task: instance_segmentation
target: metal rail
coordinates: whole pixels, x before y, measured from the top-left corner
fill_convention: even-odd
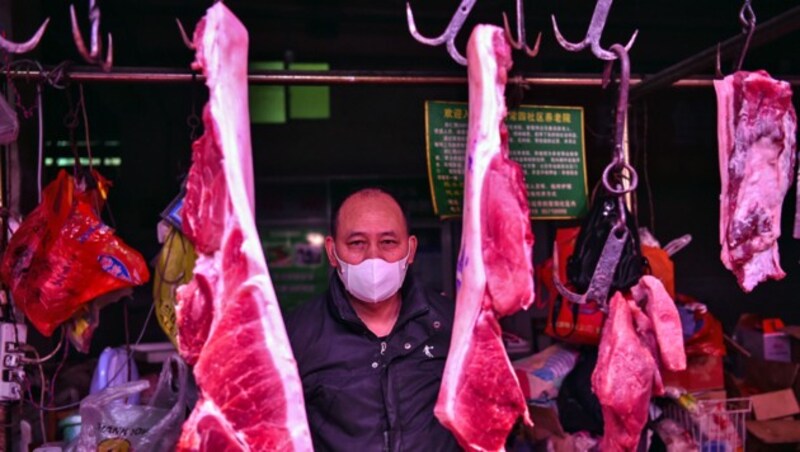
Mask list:
[[[747,38],[747,34],[740,34],[719,44],[709,48],[644,79],[644,81],[631,88],[630,93],[631,101],[654,91],[671,85],[687,76],[695,74],[699,71],[713,67],[715,63],[718,47],[720,54],[720,58],[728,58],[740,50]],[[800,6],[797,6],[757,26],[753,34],[750,49],[763,45],[800,28]],[[796,78],[790,82],[795,86],[798,80]]]
[[[248,74],[248,81],[252,84],[277,85],[354,85],[358,84],[379,85],[465,85],[467,81],[466,75],[442,74],[423,72],[349,71],[261,71]],[[89,67],[75,67],[64,74],[70,81],[93,83],[189,83],[193,80],[204,81],[205,77],[201,74],[194,74],[188,70],[155,68],[115,68],[110,72],[105,72]],[[544,86],[601,86],[602,80],[601,76],[588,75],[563,74],[559,75],[537,75],[521,77],[512,77],[508,82]],[[0,71],[0,75],[16,79],[40,79],[48,76],[48,70],[21,70]],[[674,87],[706,87],[712,85],[713,78],[708,76],[687,78],[670,82]],[[642,82],[642,77],[631,77],[631,94]],[[794,85],[800,84],[800,76],[780,77]],[[655,76],[644,79],[647,84]]]

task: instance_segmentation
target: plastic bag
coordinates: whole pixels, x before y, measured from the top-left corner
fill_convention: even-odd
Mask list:
[[[720,321],[712,315],[705,305],[690,296],[678,294],[676,299],[683,326],[686,357],[706,355],[711,356],[726,356],[723,327]]]
[[[12,143],[17,140],[19,129],[19,122],[15,110],[5,100],[4,96],[0,95],[0,145],[6,145]]]
[[[175,308],[176,302],[176,292],[178,287],[189,282],[192,278],[194,266],[197,256],[191,243],[179,230],[169,226],[169,231],[166,236],[164,244],[158,258],[153,277],[153,296],[158,322],[171,342],[177,347],[177,329]]]
[[[589,286],[608,236],[619,217],[617,197],[600,190],[594,198],[592,206],[588,215],[584,220],[575,244],[574,253],[567,260],[566,269],[569,283],[581,293],[585,292]],[[634,217],[626,210],[626,224],[628,231],[628,235],[610,287],[610,294],[622,290],[626,290],[637,283],[645,271],[647,264],[641,253],[639,236]]]
[[[81,423],[81,430],[77,439],[66,447],[66,452],[117,451],[148,451],[157,452],[174,450],[181,431],[182,424],[185,419],[186,407],[187,367],[177,354],[173,354],[164,364],[154,393],[148,405],[120,405],[116,401],[149,388],[149,382],[142,380],[108,388],[83,400],[80,407]],[[177,369],[177,374],[172,371],[173,364]],[[177,386],[177,392],[173,391],[173,386]]]
[[[11,239],[0,265],[0,278],[10,288],[14,301],[42,334],[49,337],[59,325],[72,317],[84,304],[97,297],[115,290],[145,283],[149,278],[149,272],[142,256],[119,239],[111,228],[102,223],[99,215],[110,183],[95,171],[79,186],[71,175],[62,170],[56,179],[44,189],[42,203],[29,214]]]
[[[513,361],[512,364],[526,399],[530,403],[544,404],[556,399],[564,378],[574,368],[579,352],[565,345],[555,344],[531,356]]]
[[[559,340],[573,344],[598,345],[605,317],[594,300],[582,305],[572,303],[564,300],[562,296],[558,293],[553,282],[553,264],[549,263],[543,267],[542,284],[550,295],[548,317],[545,333],[550,336]],[[559,228],[556,232],[555,245],[558,249],[559,263],[559,277],[561,281],[567,281],[567,274],[566,270],[568,257],[572,255],[580,232],[578,227],[572,228]],[[567,286],[572,288],[571,284],[567,282]]]

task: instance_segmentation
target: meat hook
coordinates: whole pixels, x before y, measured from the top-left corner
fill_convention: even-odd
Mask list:
[[[738,62],[736,67],[736,71],[740,71],[752,37],[756,27],[756,17],[751,5],[751,0],[745,0],[743,5],[740,11],[739,18],[742,25],[742,32],[747,34],[746,39],[740,54]]]
[[[628,236],[628,230],[624,222],[615,224],[610,230],[586,293],[580,294],[571,291],[562,284],[559,277],[559,266],[558,247],[554,246],[553,263],[553,282],[559,294],[567,300],[575,304],[585,304],[591,301],[595,301],[603,312],[607,312],[607,300],[615,272]]]
[[[745,0],[739,14],[739,20],[742,26],[742,32],[747,35],[739,56],[738,62],[734,68],[734,71],[740,71],[743,65],[744,59],[749,47],[753,35],[756,28],[756,17],[751,5],[750,0]],[[722,79],[724,76],[721,69],[720,45],[718,42],[717,46],[716,55],[715,74],[717,79]]]
[[[623,148],[625,120],[627,116],[629,87],[630,83],[630,63],[627,48],[619,44],[614,44],[610,48],[620,62],[621,71],[615,122],[615,136],[612,162],[603,170],[602,182],[606,190],[613,194],[620,196],[635,190],[638,183],[638,176],[635,170],[625,159]],[[622,171],[626,169],[630,176],[630,183],[627,188],[621,187],[617,184],[612,184],[610,177],[613,170]],[[613,62],[609,62],[604,77],[610,77],[610,66]]]
[[[551,15],[555,35],[557,40],[562,47],[568,51],[577,52],[585,48],[590,45],[593,54],[598,58],[604,60],[614,60],[616,57],[614,53],[602,48],[599,41],[603,31],[611,5],[613,0],[599,0],[596,4],[586,36],[583,41],[576,43],[572,43],[566,40],[559,31],[556,20],[555,15]],[[626,50],[630,50],[638,34],[636,29],[625,47]]]
[[[462,56],[455,47],[455,39],[476,1],[477,0],[462,0],[446,29],[440,36],[433,38],[428,38],[420,34],[417,30],[411,8],[407,1],[406,5],[407,19],[410,33],[417,41],[430,46],[438,46],[445,42],[450,56],[458,63],[462,65],[467,65],[466,58]]]
[[[37,46],[43,35],[46,29],[50,19],[46,18],[45,20],[36,32],[28,41],[21,43],[17,43],[6,39],[0,36],[0,47],[10,53],[19,54],[29,52]]]
[[[105,72],[109,72],[113,63],[113,46],[111,33],[108,34],[108,52],[104,61],[100,56],[102,49],[102,42],[99,37],[100,31],[100,19],[101,15],[99,7],[96,3],[96,0],[89,0],[89,15],[91,28],[90,41],[91,50],[87,51],[77,20],[74,5],[70,4],[70,12],[73,38],[79,53],[87,63],[99,65]]]
[[[188,36],[182,24],[179,19],[175,18],[183,42],[189,49],[194,51],[195,47],[192,41]]]
[[[533,49],[529,48],[526,42],[523,4],[523,0],[516,0],[516,11],[517,39],[515,40],[511,31],[506,13],[504,11],[503,16],[504,26],[507,38],[512,47],[519,50],[524,50],[527,55],[534,58],[538,53],[542,35],[541,31],[538,35],[535,43]]]

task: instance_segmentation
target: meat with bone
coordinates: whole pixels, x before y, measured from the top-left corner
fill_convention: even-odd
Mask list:
[[[784,197],[794,177],[796,117],[791,101],[791,89],[788,83],[772,79],[766,71],[745,72],[741,71],[714,82],[717,95],[719,160],[722,187],[720,199],[720,227],[721,259],[726,268],[733,271],[744,291],[749,292],[758,284],[767,279],[782,279],[785,275],[780,265],[777,241],[781,232],[781,209]]]
[[[186,360],[195,365],[194,372],[201,396],[183,428],[177,450],[207,451],[230,450],[311,451],[312,447],[304,407],[302,389],[254,221],[252,172],[247,85],[247,30],[220,1],[210,8],[195,30],[196,64],[206,74],[210,95],[203,114],[205,134],[193,144],[193,162],[188,179],[183,214],[184,231],[199,252],[192,282],[179,288],[177,312],[179,350]]]
[[[435,413],[438,419],[454,434],[461,446],[469,450],[501,450],[509,432],[518,417],[531,424],[524,397],[503,346],[498,318],[528,307],[533,301],[534,294],[531,252],[533,241],[523,175],[519,166],[508,158],[507,132],[503,122],[506,112],[504,94],[507,72],[511,65],[511,52],[502,28],[486,25],[477,25],[467,45],[469,86],[469,122],[464,195],[463,232],[457,270],[457,296],[454,329]]]
[[[625,296],[618,292],[611,298],[609,315],[602,332],[597,364],[592,377],[592,387],[602,407],[605,425],[602,451],[634,451],[638,445],[641,432],[647,420],[649,403],[652,395],[663,395],[664,389],[659,369],[659,361],[670,370],[683,370],[686,366],[682,332],[676,306],[658,279],[645,275],[631,290],[632,296]],[[638,302],[644,303],[644,310],[639,308]]]

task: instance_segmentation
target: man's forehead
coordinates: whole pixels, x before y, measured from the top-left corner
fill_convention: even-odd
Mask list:
[[[348,229],[340,232],[347,234],[354,232],[365,232],[369,228],[371,233],[392,233],[400,235],[407,232],[405,217],[401,208],[392,197],[384,193],[370,193],[368,194],[356,194],[347,199],[342,205],[339,211],[338,221],[340,229]]]

